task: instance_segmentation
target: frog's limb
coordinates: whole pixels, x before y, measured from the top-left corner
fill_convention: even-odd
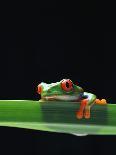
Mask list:
[[[90,108],[92,108],[88,105],[86,105],[85,110],[84,117],[87,119],[91,118],[90,117]]]
[[[83,117],[83,113],[88,101],[87,99],[83,99],[81,102],[80,108],[76,115],[78,119],[84,118]]]
[[[85,110],[84,117],[88,119],[89,117],[90,119],[90,112],[91,106],[95,103],[96,97],[96,95],[90,93],[84,92],[84,97],[86,97],[88,101],[85,107]]]
[[[96,95],[90,93],[84,92],[83,97],[84,98],[81,102],[80,108],[78,112],[77,113],[77,118],[80,119],[83,117],[83,113],[84,113],[84,117],[87,119],[90,118],[90,110],[91,106],[95,103],[96,97]]]
[[[84,97],[86,97],[88,101],[85,107],[85,111],[84,116],[86,119],[90,118],[90,114],[91,106],[95,103],[96,97],[96,95],[90,93],[84,92]]]

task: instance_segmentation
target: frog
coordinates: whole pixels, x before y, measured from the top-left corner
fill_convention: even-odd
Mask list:
[[[76,111],[76,117],[77,119],[81,119],[83,118],[87,119],[91,118],[91,108],[94,104],[98,104],[103,105],[107,104],[107,103],[106,99],[98,99],[95,94],[89,92],[85,92],[83,88],[78,85],[77,83],[75,84],[69,79],[63,79],[58,82],[53,83],[49,84],[45,83],[46,82],[41,82],[37,87],[37,93],[41,95],[41,99],[43,102],[46,101],[62,101],[71,102],[80,103],[80,106],[79,110]]]

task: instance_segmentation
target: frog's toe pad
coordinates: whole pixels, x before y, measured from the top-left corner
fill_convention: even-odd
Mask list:
[[[85,112],[84,117],[87,119],[91,118],[90,117],[90,112]]]
[[[78,111],[76,114],[76,116],[78,119],[82,119],[83,117],[83,112]]]
[[[101,104],[107,104],[107,101],[104,99],[102,99],[101,102]]]
[[[100,99],[96,99],[95,102],[96,104],[100,104],[101,103]]]

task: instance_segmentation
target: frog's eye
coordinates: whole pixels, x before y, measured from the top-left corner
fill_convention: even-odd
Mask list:
[[[73,84],[71,80],[69,79],[65,79],[61,82],[61,86],[63,90],[67,91],[71,91],[73,88]]]
[[[40,83],[37,88],[37,93],[40,94],[41,94],[42,90],[42,87]]]

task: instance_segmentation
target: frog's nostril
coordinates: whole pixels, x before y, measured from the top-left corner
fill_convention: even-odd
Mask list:
[[[40,94],[42,93],[42,87],[40,83],[37,88],[37,93]]]

